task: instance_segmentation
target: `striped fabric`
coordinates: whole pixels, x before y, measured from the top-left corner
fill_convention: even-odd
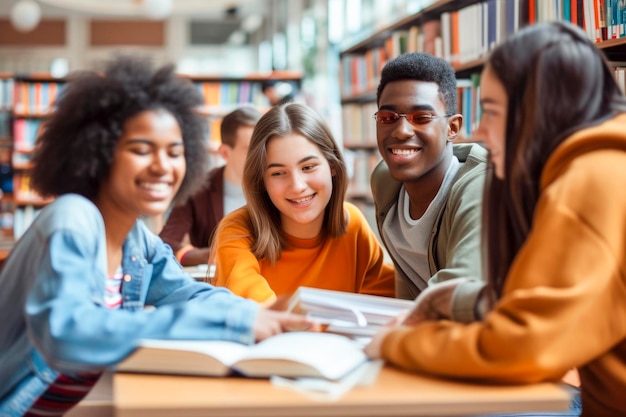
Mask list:
[[[107,308],[112,309],[116,309],[121,307],[122,302],[121,287],[123,276],[123,272],[120,266],[112,276],[108,276],[106,282],[106,291],[104,300]]]
[[[46,417],[61,416],[73,407],[85,397],[100,377],[100,373],[85,373],[73,376],[60,375],[48,388],[33,404],[29,410],[24,415],[24,417]]]
[[[31,407],[24,415],[24,417],[54,417],[63,415],[82,400],[89,392],[98,380],[101,374],[99,373],[83,373],[75,375],[60,375],[37,400],[33,403]],[[121,287],[123,276],[123,272],[120,266],[113,276],[109,276],[106,281],[105,306],[110,309],[120,309],[122,304]]]

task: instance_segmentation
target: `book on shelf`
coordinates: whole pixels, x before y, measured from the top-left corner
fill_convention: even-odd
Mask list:
[[[36,142],[42,130],[42,119],[31,119],[19,118],[14,120],[13,125],[14,150],[18,152],[31,152],[35,149]]]
[[[344,336],[328,333],[303,331],[282,333],[271,337],[253,345],[248,345],[227,341],[175,340],[143,340],[137,350],[115,367],[117,372],[132,372],[223,377],[233,374],[250,377],[267,378],[274,376],[323,378],[329,380],[339,380],[368,360],[360,344]]]
[[[32,80],[33,81],[15,81],[14,108],[15,113],[19,115],[45,115],[53,110],[54,104],[64,86],[64,82],[44,82]]]
[[[11,77],[6,79],[0,79],[0,109],[4,110],[9,109],[13,106],[14,86],[14,81]]]
[[[327,325],[326,332],[335,333],[357,337],[371,337],[383,326],[399,315],[413,308],[415,301],[378,296],[306,287],[300,287],[289,300],[288,311],[305,315],[323,324]]]
[[[11,130],[10,128],[11,116],[10,112],[6,109],[0,104],[0,139],[10,138],[10,134]],[[2,94],[1,90],[0,94]],[[1,96],[0,99],[1,101]]]

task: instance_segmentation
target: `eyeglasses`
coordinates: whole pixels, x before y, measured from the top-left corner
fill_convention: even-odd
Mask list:
[[[438,118],[444,118],[452,116],[452,114],[438,115],[434,115],[426,111],[419,111],[403,114],[388,110],[380,110],[373,115],[376,122],[384,125],[395,124],[401,117],[405,117],[410,124],[417,125],[425,125]]]

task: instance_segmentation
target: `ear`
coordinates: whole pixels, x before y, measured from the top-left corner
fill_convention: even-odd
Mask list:
[[[227,162],[229,161],[231,155],[232,149],[229,145],[221,144],[218,149],[218,153],[222,159]]]
[[[452,141],[456,139],[460,132],[462,126],[463,120],[463,116],[460,114],[455,114],[448,119],[448,126],[447,133],[448,141]]]

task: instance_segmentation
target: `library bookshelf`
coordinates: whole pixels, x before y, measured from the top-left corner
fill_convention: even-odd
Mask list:
[[[442,0],[422,2],[423,6],[419,11],[397,17],[394,21],[381,27],[372,23],[363,26],[378,27],[375,31],[354,37],[349,45],[342,45],[340,53],[340,83],[344,148],[353,156],[353,175],[349,187],[348,197],[366,211],[373,211],[369,179],[372,169],[379,159],[373,115],[377,110],[376,92],[382,68],[387,61],[405,52],[426,52],[446,59],[455,68],[458,82],[459,113],[464,115],[464,125],[460,141],[470,140],[480,118],[479,95],[480,72],[487,55],[492,48],[521,27],[539,22],[563,20],[579,25],[604,53],[614,68],[616,78],[624,90],[626,82],[626,6],[620,6],[620,1],[610,0]]]
[[[243,105],[253,106],[264,112],[268,107],[268,102],[262,91],[262,84],[266,81],[270,80],[284,82],[292,85],[295,90],[300,90],[302,82],[302,73],[295,71],[274,71],[269,73],[253,73],[243,77],[201,76],[194,76],[180,75],[184,77],[190,79],[204,96],[205,100],[203,107],[199,110],[200,114],[206,116],[209,123],[209,136],[208,141],[209,151],[214,153],[221,142],[219,126],[224,115]]]
[[[16,75],[13,80],[13,97],[11,122],[12,134],[12,142],[11,163],[13,174],[13,239],[18,239],[32,221],[42,207],[49,203],[52,199],[44,199],[35,192],[30,185],[30,171],[32,167],[32,158],[37,139],[45,127],[46,121],[53,112],[54,104],[63,89],[66,81],[61,78],[56,78],[44,73],[34,73],[27,75]]]
[[[0,261],[5,256],[13,235],[13,213],[14,209],[13,200],[13,169],[11,161],[13,145],[11,124],[13,104],[13,100],[14,82],[13,75],[8,73],[0,73],[0,192]]]

